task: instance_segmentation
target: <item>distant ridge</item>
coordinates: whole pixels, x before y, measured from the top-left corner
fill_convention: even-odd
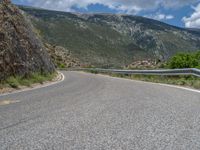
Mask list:
[[[178,52],[192,52],[200,49],[200,34],[199,30],[188,29],[172,26],[168,24],[151,19],[138,16],[111,14],[88,14],[72,13],[37,9],[33,8],[19,7],[27,13],[43,40],[48,43],[64,47],[69,50],[73,56],[79,59],[81,63],[85,63],[100,67],[120,67],[132,63],[133,61],[150,59],[155,60],[162,61],[166,60]]]

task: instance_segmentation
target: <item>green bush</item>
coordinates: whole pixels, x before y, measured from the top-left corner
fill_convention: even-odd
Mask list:
[[[30,82],[30,80],[23,78],[17,82],[21,83],[19,84],[21,85],[30,87],[28,86],[31,86],[32,82]]]
[[[196,52],[198,53],[180,53],[171,58],[168,63],[168,67],[172,69],[179,68],[200,68],[200,52]]]
[[[20,84],[19,82],[19,78],[17,77],[11,77],[6,80],[7,85],[8,83],[10,87],[11,86],[13,88],[18,88]]]
[[[31,79],[33,83],[38,83],[42,84],[45,80],[45,77],[38,73],[35,73],[31,75]]]
[[[92,70],[88,71],[94,74],[96,74],[100,73],[96,70]]]
[[[62,63],[57,66],[60,68],[66,68],[66,65]]]

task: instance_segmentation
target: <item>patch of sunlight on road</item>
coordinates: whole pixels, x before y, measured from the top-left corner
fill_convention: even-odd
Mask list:
[[[0,102],[0,106],[7,105],[20,102],[21,101],[8,100],[3,100],[1,101]]]

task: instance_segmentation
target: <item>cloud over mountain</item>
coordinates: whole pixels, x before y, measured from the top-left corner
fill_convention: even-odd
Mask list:
[[[184,17],[183,19],[184,24],[185,22],[185,27],[192,28],[200,28],[200,3],[195,7],[194,8],[193,7],[194,11],[190,17]]]

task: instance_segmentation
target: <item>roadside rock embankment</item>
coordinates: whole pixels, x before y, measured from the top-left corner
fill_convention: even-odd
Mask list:
[[[40,40],[33,31],[33,28],[22,11],[15,6],[8,0],[0,0],[0,81],[5,80],[7,77],[19,75],[20,76],[25,76],[30,74],[34,72],[49,73],[54,72],[55,68],[45,48]]]

